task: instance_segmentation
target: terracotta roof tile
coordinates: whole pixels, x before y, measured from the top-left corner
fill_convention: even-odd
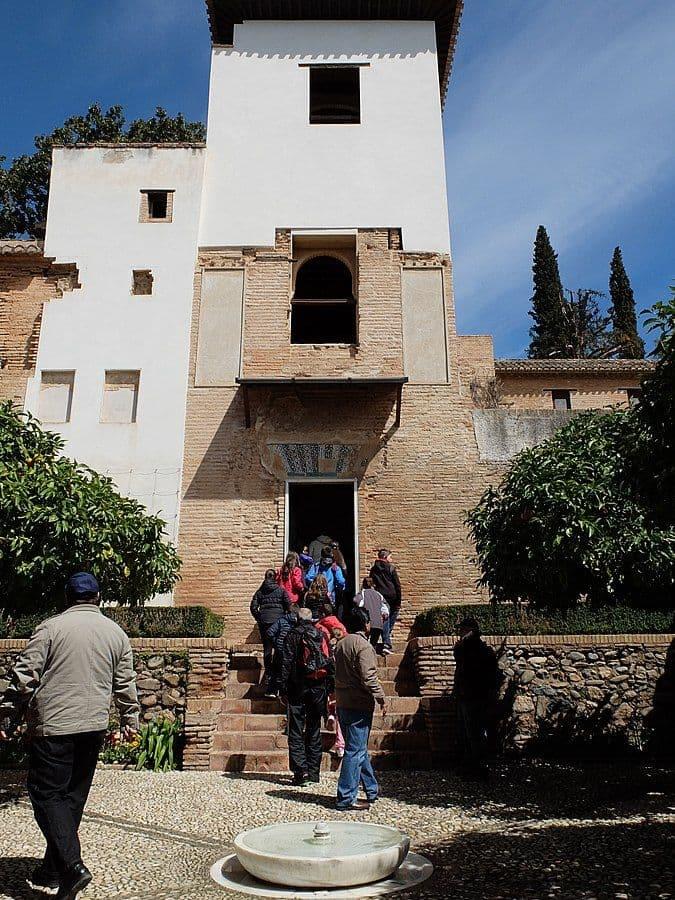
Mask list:
[[[652,360],[642,359],[495,359],[495,372],[513,374],[522,373],[569,373],[618,374],[624,372],[648,372],[653,370],[655,364]]]

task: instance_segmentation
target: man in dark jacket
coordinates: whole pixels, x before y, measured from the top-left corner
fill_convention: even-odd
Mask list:
[[[482,777],[487,776],[487,729],[490,709],[496,698],[498,672],[497,657],[493,649],[481,639],[479,626],[475,618],[467,617],[457,626],[460,637],[453,650],[456,664],[453,695],[456,701],[460,757],[461,764],[468,775]]]
[[[307,658],[308,646],[318,647],[320,653],[329,653],[325,636],[313,624],[311,611],[303,607],[298,610],[298,623],[288,634],[284,643],[284,653],[281,674],[281,697],[287,701],[289,762],[296,786],[304,786],[319,782],[322,753],[321,722],[326,715],[328,694],[332,686],[332,660],[325,656],[325,674],[312,672]]]
[[[284,589],[277,585],[275,569],[268,569],[265,574],[264,581],[254,595],[250,607],[251,612],[259,627],[263,645],[265,690],[268,697],[276,696],[273,674],[274,656],[274,640],[269,634],[269,628],[291,609],[291,601]]]
[[[392,640],[393,629],[399,615],[402,601],[400,580],[396,569],[392,561],[392,553],[386,549],[379,549],[377,558],[370,571],[370,577],[373,582],[374,589],[380,592],[389,606],[389,617],[384,624],[382,637],[384,645],[383,654],[389,654],[393,651]]]

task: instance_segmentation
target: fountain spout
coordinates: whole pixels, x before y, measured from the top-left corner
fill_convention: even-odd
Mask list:
[[[314,828],[313,835],[314,841],[318,843],[327,843],[331,841],[332,837],[331,832],[328,826],[325,822],[317,822]]]

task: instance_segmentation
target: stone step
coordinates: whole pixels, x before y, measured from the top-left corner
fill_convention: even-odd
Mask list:
[[[417,732],[422,731],[426,733],[426,724],[422,710],[412,713],[402,713],[390,712],[385,715],[375,714],[373,721],[373,731],[410,731]],[[244,730],[242,721],[249,710],[243,713],[239,711],[233,712],[224,711],[217,717],[216,728],[217,733],[229,733]],[[264,713],[267,721],[273,718],[278,721],[278,717],[283,718],[285,728],[285,717],[280,703],[277,708],[268,712],[255,709],[249,711],[256,714]],[[273,731],[271,727],[267,730]]]
[[[213,751],[210,758],[210,768],[214,771],[288,774],[288,754],[280,749],[262,752]],[[415,769],[426,770],[433,768],[433,757],[431,752],[423,751],[408,752],[374,751],[371,755],[374,767],[379,770]],[[321,768],[323,772],[339,769],[339,761],[324,753]]]
[[[236,714],[252,714],[264,717],[270,715],[281,715],[284,708],[280,701],[272,700],[262,700],[246,698],[234,698],[226,697],[221,702],[221,712]],[[422,702],[420,697],[404,695],[406,696],[388,696],[386,703],[387,715],[400,714],[414,714],[420,711]]]
[[[223,751],[236,752],[234,751],[259,752],[288,749],[288,739],[286,734],[267,732],[239,732],[235,733],[215,733],[212,747],[214,752]],[[394,731],[388,732],[372,731],[368,747],[375,751],[429,751],[429,742],[426,732],[418,731]],[[335,733],[331,731],[322,731],[323,748],[326,753],[335,744]]]
[[[225,696],[229,699],[245,699],[257,701],[266,700],[263,685],[246,681],[227,681],[225,687]],[[387,696],[418,696],[419,692],[417,685],[413,680],[400,678],[393,680],[386,680],[381,678],[380,682]]]

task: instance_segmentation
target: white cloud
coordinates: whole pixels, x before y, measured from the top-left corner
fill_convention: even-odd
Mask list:
[[[480,310],[497,309],[515,290],[529,292],[532,241],[538,223],[547,224],[558,251],[572,248],[663,180],[674,176],[675,112],[675,5],[669,0],[646,0],[638,5],[631,0],[507,0],[495,0],[489,5],[467,4],[460,53],[446,108],[446,147],[458,307],[465,321],[480,323]],[[460,54],[463,37],[469,39],[466,64]],[[507,326],[503,310],[494,317]]]

